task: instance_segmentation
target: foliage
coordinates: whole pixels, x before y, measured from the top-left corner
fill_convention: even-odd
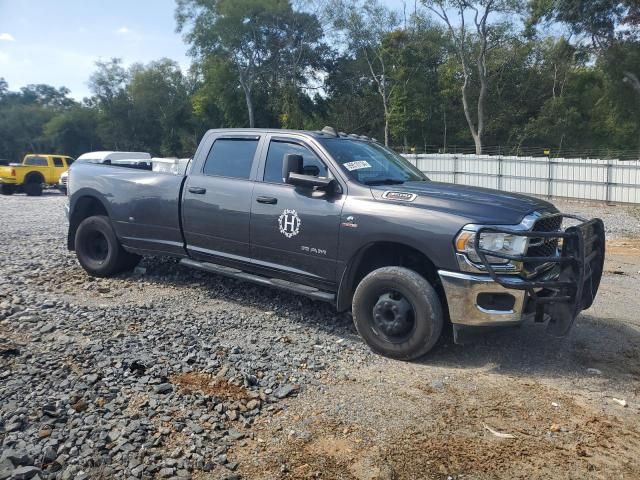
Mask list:
[[[97,149],[141,150],[164,156],[190,156],[206,129],[244,126],[317,129],[329,124],[343,131],[374,136],[402,149],[445,150],[475,143],[469,123],[477,130],[482,102],[482,147],[500,145],[514,151],[538,148],[569,155],[580,150],[640,152],[640,8],[636,0],[528,0],[426,0],[416,3],[411,15],[405,18],[376,1],[350,0],[297,1],[277,0],[177,0],[176,24],[190,46],[193,62],[187,73],[169,58],[126,67],[119,58],[98,62],[89,80],[91,96],[81,101],[74,100],[67,89],[33,84],[15,91],[0,77],[0,158],[18,161],[25,153],[49,151],[74,155]],[[442,21],[443,11],[452,20],[461,5],[466,10],[464,48],[460,50],[461,20]],[[483,43],[482,12],[492,9],[486,23],[486,47]],[[469,117],[465,115],[462,91],[465,81]],[[427,7],[445,6],[439,16]],[[484,101],[478,102],[484,87]]]
[[[297,114],[299,88],[305,86],[313,71],[319,67],[327,48],[321,41],[323,34],[319,21],[315,16],[294,9],[288,0],[179,0],[176,12],[177,30],[185,33],[185,39],[191,46],[191,54],[202,61],[218,58],[232,68],[245,97],[247,111],[248,127],[256,126],[256,106],[255,97],[268,92],[270,100],[278,96],[278,102],[272,102],[273,107],[282,111],[270,112],[291,123],[291,117]],[[292,123],[302,124],[301,120]]]

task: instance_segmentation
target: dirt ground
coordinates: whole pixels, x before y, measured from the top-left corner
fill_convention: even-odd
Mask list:
[[[458,346],[446,342],[420,363],[404,363],[380,358],[370,366],[345,366],[335,381],[327,381],[291,400],[279,414],[254,426],[254,436],[230,455],[240,461],[240,474],[249,479],[304,478],[376,480],[381,479],[599,478],[640,479],[640,299],[640,238],[624,238],[609,241],[606,271],[596,304],[579,318],[571,334],[562,340],[546,336],[543,326],[535,324],[486,336],[472,345]]]
[[[110,337],[124,338],[146,333],[161,338],[160,332],[186,319],[219,341],[219,347],[244,346],[244,358],[250,365],[262,358],[262,342],[282,344],[276,353],[299,363],[317,356],[323,368],[310,368],[299,394],[270,405],[249,429],[237,426],[247,437],[232,445],[227,455],[230,462],[239,462],[236,472],[221,467],[210,473],[194,471],[194,479],[215,480],[237,476],[244,479],[354,479],[359,480],[448,479],[640,479],[640,214],[637,208],[579,206],[588,215],[604,216],[609,234],[605,272],[595,305],[581,314],[568,337],[558,339],[545,334],[545,326],[532,323],[480,337],[472,344],[459,346],[445,340],[420,362],[404,363],[369,354],[353,330],[348,318],[344,319],[326,305],[186,270],[177,276],[175,262],[161,259],[142,264],[154,275],[124,276],[108,280],[88,279],[71,254],[63,250],[62,201],[50,207],[52,213],[38,206],[54,198],[30,199],[35,207],[28,211],[17,199],[5,200],[4,214],[12,220],[14,245],[3,267],[3,274],[20,278],[27,293],[40,290],[57,301],[99,307],[116,314],[113,329],[85,323],[79,339],[85,343],[104,328]],[[247,391],[208,373],[170,376],[170,380],[181,394],[197,391],[234,401],[249,399]],[[174,321],[159,313],[175,304],[186,310]],[[24,345],[30,341],[22,331],[4,332],[7,339]],[[187,444],[183,432],[171,437],[168,449]],[[135,395],[128,407],[134,415],[146,399]],[[24,237],[33,250],[21,248]],[[280,370],[294,370],[292,361]]]

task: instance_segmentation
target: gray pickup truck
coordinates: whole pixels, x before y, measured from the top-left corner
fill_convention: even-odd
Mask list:
[[[552,204],[536,198],[486,189],[433,182],[402,157],[367,137],[343,134],[327,126],[321,131],[292,131],[268,129],[223,129],[206,132],[184,176],[96,164],[75,164],[69,174],[68,249],[75,250],[80,263],[91,276],[110,276],[133,268],[143,255],[176,256],[182,265],[295,292],[319,300],[330,302],[340,311],[351,310],[357,330],[373,350],[393,358],[414,359],[430,351],[441,335],[444,325],[452,324],[456,341],[470,328],[516,325],[528,318],[547,323],[548,332],[561,336],[569,330],[576,316],[593,303],[602,276],[605,241],[602,220],[586,220],[560,213]]]

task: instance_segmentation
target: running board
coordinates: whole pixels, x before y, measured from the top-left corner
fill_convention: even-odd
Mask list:
[[[179,263],[185,266],[241,280],[243,280],[292,292],[307,296],[313,299],[333,303],[335,303],[335,295],[329,292],[323,291],[313,287],[289,281],[252,274],[233,268],[207,262],[200,262],[192,259],[182,258]]]

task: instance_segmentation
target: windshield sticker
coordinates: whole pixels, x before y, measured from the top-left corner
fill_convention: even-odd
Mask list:
[[[360,161],[356,161],[348,162],[343,164],[346,169],[350,171],[358,170],[360,169],[371,168],[371,166],[367,161],[361,160]]]
[[[417,196],[416,194],[406,192],[392,191],[385,191],[382,196],[383,198],[391,200],[404,201],[409,202],[413,202]]]

